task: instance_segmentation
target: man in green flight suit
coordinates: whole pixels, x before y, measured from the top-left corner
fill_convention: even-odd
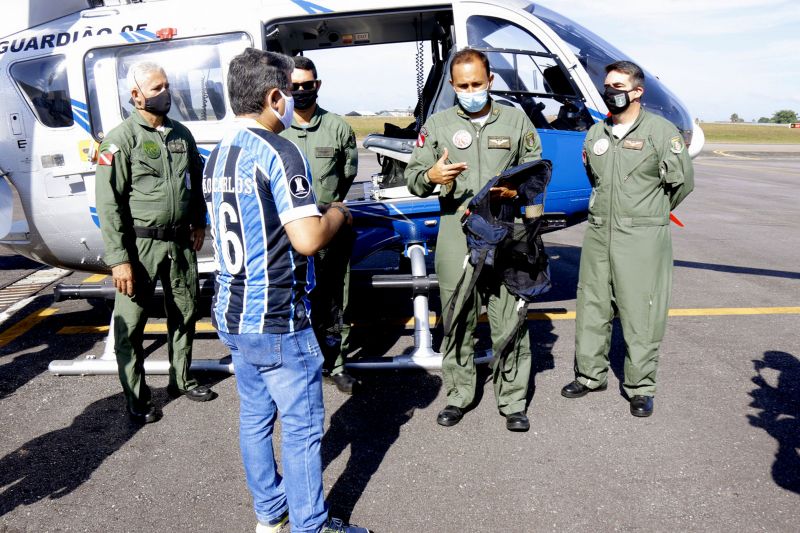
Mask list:
[[[297,55],[292,76],[292,94],[295,103],[293,124],[280,134],[295,143],[306,156],[311,168],[312,187],[319,207],[323,210],[333,202],[343,202],[357,174],[358,156],[355,134],[352,129],[340,116],[322,109],[316,102],[321,85],[314,62],[305,57]],[[354,232],[350,226],[343,226],[331,242],[314,256],[316,286],[312,293],[312,321],[317,340],[323,352],[325,362],[323,367],[340,391],[351,395],[358,382],[345,369],[345,359],[350,350],[350,324],[349,293],[350,261],[354,240]]]
[[[460,221],[469,202],[492,177],[509,168],[541,157],[541,143],[533,125],[524,113],[512,107],[497,104],[488,95],[493,79],[487,57],[478,50],[464,49],[455,54],[450,65],[450,82],[456,93],[458,105],[430,117],[420,131],[417,143],[405,172],[409,190],[417,196],[430,196],[438,184],[441,216],[436,246],[435,265],[443,308],[453,293],[466,265],[467,245]],[[462,310],[452,332],[444,337],[442,369],[448,404],[438,415],[437,422],[445,427],[457,424],[474,400],[477,385],[474,358],[474,334],[482,301],[486,304],[495,355],[507,324],[517,323],[517,302],[502,283],[501,276],[488,267],[481,275],[474,291],[464,297]],[[531,350],[527,324],[523,324],[516,333],[504,361],[495,361],[493,372],[494,391],[500,413],[506,417],[506,427],[512,431],[527,431],[530,425],[525,410],[531,363]],[[499,187],[496,193],[505,196],[510,191]]]
[[[104,261],[112,270],[113,281],[117,291],[113,314],[115,349],[119,372],[131,419],[140,423],[156,422],[161,415],[152,403],[150,390],[145,382],[144,367],[143,334],[147,318],[145,310],[151,300],[157,279],[162,281],[168,331],[168,351],[170,363],[168,393],[174,397],[184,395],[193,401],[208,401],[216,396],[210,388],[200,385],[188,375],[195,329],[198,283],[196,253],[203,245],[206,222],[206,210],[201,189],[202,163],[194,140],[188,129],[176,121],[167,118],[171,102],[168,80],[163,69],[155,63],[141,62],[130,66],[127,79],[135,109],[124,122],[109,132],[100,146],[96,171],[96,191],[97,207],[105,248]]]
[[[618,310],[627,349],[623,388],[630,401],[630,413],[638,418],[652,415],[659,347],[664,334],[671,290],[673,262],[669,215],[693,189],[693,168],[682,137],[672,123],[643,109],[641,99],[644,92],[644,73],[638,66],[628,61],[620,61],[606,66],[604,99],[612,115],[591,127],[584,141],[584,161],[593,189],[589,205],[588,225],[583,242],[577,294],[575,380],[562,389],[562,395],[568,398],[579,398],[590,392],[607,389],[608,357],[614,313]]]

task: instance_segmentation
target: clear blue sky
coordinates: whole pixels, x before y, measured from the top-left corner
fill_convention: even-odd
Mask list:
[[[733,112],[748,121],[771,115],[779,109],[791,109],[800,113],[800,0],[540,0],[540,4],[573,19],[613,44],[660,78],[682,99],[693,116],[706,121],[727,120]],[[354,109],[379,111],[388,107],[404,108],[414,104],[414,45],[392,45],[384,47],[365,47],[347,50],[346,60],[336,50],[308,54],[317,62],[323,84],[320,103],[332,111],[344,113]],[[376,83],[377,72],[382,83]]]

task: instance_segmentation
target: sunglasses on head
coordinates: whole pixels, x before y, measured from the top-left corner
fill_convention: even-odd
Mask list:
[[[301,89],[308,91],[315,89],[317,80],[312,80],[299,83],[292,83],[292,90],[297,91]]]

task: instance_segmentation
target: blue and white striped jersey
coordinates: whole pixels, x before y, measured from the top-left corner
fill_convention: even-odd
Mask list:
[[[211,321],[218,330],[234,334],[259,333],[283,333],[310,327],[310,305],[308,293],[315,286],[313,259],[300,254],[293,249],[283,226],[291,221],[310,216],[320,216],[312,189],[309,165],[298,147],[291,142],[269,131],[253,119],[237,119],[240,128],[228,133],[209,155],[203,177],[203,192],[207,203],[217,271]]]

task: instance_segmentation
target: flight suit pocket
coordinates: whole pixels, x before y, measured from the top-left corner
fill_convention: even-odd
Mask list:
[[[162,168],[159,160],[150,158],[144,155],[137,154],[133,154],[131,158],[131,184],[133,191],[149,195],[155,193],[160,187],[162,180]]]
[[[669,224],[669,216],[656,216],[634,217],[630,218],[630,226],[635,227],[662,226]]]
[[[671,186],[681,185],[684,181],[683,173],[679,171],[677,162],[669,159],[661,162],[659,166],[659,174],[663,182]]]

